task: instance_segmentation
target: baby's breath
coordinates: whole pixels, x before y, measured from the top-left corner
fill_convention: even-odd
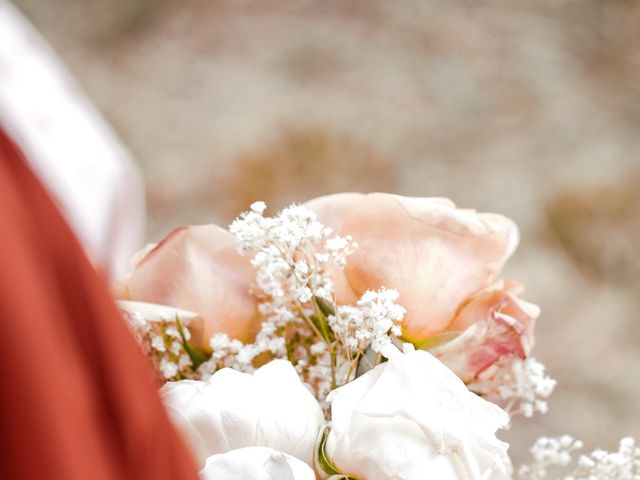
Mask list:
[[[194,377],[193,363],[185,348],[184,341],[190,341],[190,331],[186,328],[182,328],[182,335],[181,335],[177,317],[167,316],[163,318],[146,319],[143,314],[130,308],[121,307],[121,312],[143,352],[151,359],[156,370],[162,380],[168,381]]]
[[[555,389],[556,381],[545,374],[545,366],[531,357],[524,360],[514,357],[504,357],[486,371],[481,373],[475,381],[469,385],[470,389],[491,401],[505,405],[505,409],[512,415],[520,414],[530,418],[536,413],[546,413],[548,409],[547,399]]]
[[[342,344],[347,355],[351,358],[363,352],[370,347],[378,354],[383,347],[391,342],[393,337],[398,337],[401,333],[400,323],[406,312],[404,308],[394,302],[400,297],[398,291],[383,289],[376,291],[366,291],[355,306],[338,306],[335,314],[328,318],[329,324],[336,336]]]
[[[225,347],[217,350],[235,360],[225,359],[222,363],[237,365],[239,355],[246,358],[238,367],[246,369],[252,359],[267,352],[270,356],[288,358],[306,382],[312,386],[319,398],[323,399],[330,390],[351,380],[355,376],[360,358],[369,347],[377,353],[396,336],[400,335],[400,326],[405,310],[395,303],[399,295],[397,291],[384,289],[366,292],[355,306],[336,304],[332,275],[344,268],[348,256],[357,246],[350,236],[335,236],[331,230],[320,223],[315,213],[304,206],[294,205],[286,208],[273,217],[264,217],[266,206],[263,202],[257,202],[232,223],[230,230],[236,237],[241,254],[251,255],[251,262],[256,271],[254,292],[260,301],[259,310],[265,318],[253,344],[242,346],[236,353]],[[203,368],[210,370],[220,367],[221,359],[212,359]]]
[[[532,463],[521,466],[518,470],[518,478],[522,480],[545,480],[549,478],[568,480],[640,480],[640,450],[632,438],[623,438],[620,442],[618,451],[612,453],[599,449],[588,455],[580,455],[577,460],[577,465],[569,466],[576,463],[575,452],[583,448],[583,443],[567,435],[554,438],[540,437],[530,449],[533,459]],[[561,476],[561,471],[570,470],[574,468],[569,475]]]

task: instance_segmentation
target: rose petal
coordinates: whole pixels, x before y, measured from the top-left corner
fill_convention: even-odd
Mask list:
[[[265,447],[247,447],[230,451],[226,453],[210,456],[207,460],[204,468],[200,473],[202,480],[315,480],[315,474],[309,466],[300,460],[288,454]]]
[[[416,342],[446,329],[464,299],[491,282],[512,251],[517,240],[517,228],[512,221],[495,214],[485,214],[455,208],[452,203],[444,199],[412,198],[377,193],[368,195],[354,204],[344,220],[341,233],[352,235],[360,247],[347,260],[345,275],[356,295],[382,286],[400,291],[399,303],[407,309],[403,334],[407,339]]]
[[[505,480],[510,477],[511,465],[506,453],[507,445],[497,439],[494,432],[508,423],[508,415],[497,406],[471,393],[460,380],[438,360],[426,352],[407,349],[404,354],[397,350],[388,360],[349,383],[333,391],[331,395],[332,422],[325,446],[327,456],[342,474],[373,480],[424,478],[427,471],[429,479],[448,480],[463,478],[484,478],[494,480]]]
[[[318,219],[322,224],[331,228],[334,234],[339,235],[343,235],[343,223],[349,212],[358,202],[365,198],[365,195],[360,193],[340,193],[320,197],[310,200],[304,205],[316,213]],[[334,283],[334,290],[338,304],[355,304],[360,296],[354,293],[343,271],[339,270],[329,272]],[[349,256],[346,261],[349,262]]]
[[[526,330],[532,332],[534,320],[540,315],[540,308],[536,305],[520,299],[516,295],[522,291],[519,284],[501,279],[490,286],[475,294],[464,303],[455,317],[448,327],[447,331],[463,331],[478,321],[490,318],[492,312],[498,312],[516,319],[524,326]]]
[[[365,194],[359,193],[339,193],[315,198],[306,202],[304,205],[316,213],[320,222],[324,225],[331,228],[335,234],[341,235],[345,218],[347,217],[352,209],[357,203],[365,198]]]
[[[255,273],[247,258],[242,257],[237,253],[234,238],[229,232],[214,225],[203,225],[176,229],[138,261],[128,279],[128,296],[133,300],[162,304],[196,312],[204,319],[204,340],[215,333],[224,332],[243,341],[251,341],[260,325],[256,298],[248,292]]]
[[[324,417],[320,405],[310,392],[303,384],[291,363],[283,360],[275,360],[259,368],[253,375],[228,368],[219,369],[208,381],[182,380],[165,384],[161,391],[166,406],[174,423],[191,447],[199,465],[203,465],[208,456],[250,446],[265,446],[294,456],[312,466],[316,441],[319,431],[324,427]]]
[[[515,355],[520,358],[527,358],[533,343],[533,328],[540,311],[536,305],[524,301],[501,289],[506,284],[500,282],[482,291],[470,299],[462,308],[450,326],[453,329],[465,330],[458,337],[451,341],[435,347],[429,350],[434,354],[466,382],[470,382],[485,370],[505,356]]]

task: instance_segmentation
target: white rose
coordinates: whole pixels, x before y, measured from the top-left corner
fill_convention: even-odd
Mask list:
[[[198,463],[201,467],[209,456],[244,447],[265,446],[294,456],[312,466],[316,438],[324,423],[322,409],[311,393],[305,388],[290,362],[282,360],[274,360],[256,371],[253,375],[226,368],[218,371],[207,381],[183,380],[166,384],[161,391],[172,420],[190,445]]]
[[[307,464],[292,456],[266,447],[248,447],[230,451],[226,453],[210,456],[206,461],[205,467],[200,471],[200,475],[203,480],[316,480],[314,472]]]
[[[506,452],[508,445],[496,439],[495,432],[508,423],[508,415],[497,406],[471,393],[456,375],[429,353],[406,346],[404,354],[391,345],[388,352],[384,352],[390,361],[379,365],[355,380],[331,393],[332,409],[332,427],[323,446],[327,458],[340,473],[370,480],[420,480],[427,478],[442,480],[473,479],[501,480],[510,478],[511,466]]]

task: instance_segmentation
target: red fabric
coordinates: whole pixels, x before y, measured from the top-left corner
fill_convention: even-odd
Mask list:
[[[0,479],[5,480],[197,480],[196,469],[191,456],[170,424],[159,399],[151,366],[142,355],[112,302],[106,287],[91,266],[66,224],[14,145],[0,130]]]

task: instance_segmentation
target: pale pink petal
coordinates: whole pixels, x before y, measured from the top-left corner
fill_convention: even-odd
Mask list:
[[[344,221],[347,216],[356,204],[365,198],[365,194],[359,193],[338,193],[315,198],[306,202],[304,205],[316,213],[320,222],[324,225],[331,228],[335,234],[341,235]]]
[[[516,224],[510,219],[502,215],[494,213],[480,213],[480,215],[484,221],[492,224],[494,229],[504,231],[508,237],[508,242],[506,251],[502,260],[503,265],[512,256],[520,242],[520,233]]]
[[[512,279],[509,278],[505,279],[501,279],[496,282],[503,286],[499,288],[515,296],[522,294],[524,291],[524,285],[519,281]]]
[[[143,248],[134,253],[131,260],[131,268],[135,268],[140,262],[146,258],[148,254],[154,250],[158,245],[157,243],[147,243]]]
[[[359,245],[355,253],[348,257],[345,273],[350,285],[356,294],[383,286],[400,291],[399,303],[407,309],[403,334],[409,340],[417,342],[446,329],[464,300],[493,281],[512,248],[515,225],[503,217],[498,222],[493,214],[488,217],[469,210],[456,209],[451,202],[441,199],[420,199],[378,193],[370,194],[354,204],[344,221],[341,233],[351,235]]]
[[[504,280],[500,279],[474,295],[463,303],[455,317],[446,329],[449,331],[454,331],[461,332],[481,320],[485,320],[489,317],[492,310],[498,310],[501,302],[505,302],[505,284]]]
[[[251,340],[260,326],[256,300],[249,290],[255,275],[248,258],[241,257],[237,252],[234,237],[227,231],[214,225],[203,225],[176,229],[138,261],[128,279],[128,298],[132,300],[157,303],[196,312],[203,318],[205,342],[213,333],[224,332],[235,338],[245,341]]]
[[[537,306],[519,299],[502,290],[496,290],[494,285],[476,295],[464,305],[450,327],[464,329],[460,335],[451,341],[437,346],[429,350],[455,372],[466,382],[470,382],[485,370],[505,356],[527,357],[533,345],[533,329],[536,319],[540,312]]]
[[[519,298],[518,294],[522,293],[523,289],[522,285],[512,280],[499,279],[491,285],[476,293],[462,305],[456,316],[447,328],[448,331],[462,331],[478,321],[485,319],[493,312],[499,312],[518,319],[527,326],[527,330],[532,330],[533,323],[526,319],[537,319],[540,314],[539,306]]]
[[[130,300],[129,290],[128,292],[129,285],[129,281],[131,273],[129,272],[122,278],[118,280],[111,285],[111,291],[114,298],[125,300]],[[156,248],[157,244],[153,243],[148,243],[145,247],[135,252],[130,262],[132,270],[147,256],[147,254]]]
[[[528,316],[534,319],[540,317],[541,310],[539,306],[535,304],[528,302],[517,297],[514,297],[514,301],[515,301],[519,309],[520,309]]]
[[[309,208],[316,213],[320,222],[324,225],[331,228],[334,234],[339,235],[343,235],[342,229],[345,218],[357,203],[366,197],[361,193],[339,193],[315,198],[305,203],[305,206]],[[343,272],[338,270],[330,272],[334,283],[334,290],[338,304],[355,304],[359,297],[353,291]],[[349,256],[346,261],[349,262]]]
[[[354,305],[359,300],[360,296],[355,293],[350,284],[343,270],[332,268],[328,272],[333,282],[333,290],[335,294],[335,300],[338,305]],[[347,257],[347,264],[349,260]]]

